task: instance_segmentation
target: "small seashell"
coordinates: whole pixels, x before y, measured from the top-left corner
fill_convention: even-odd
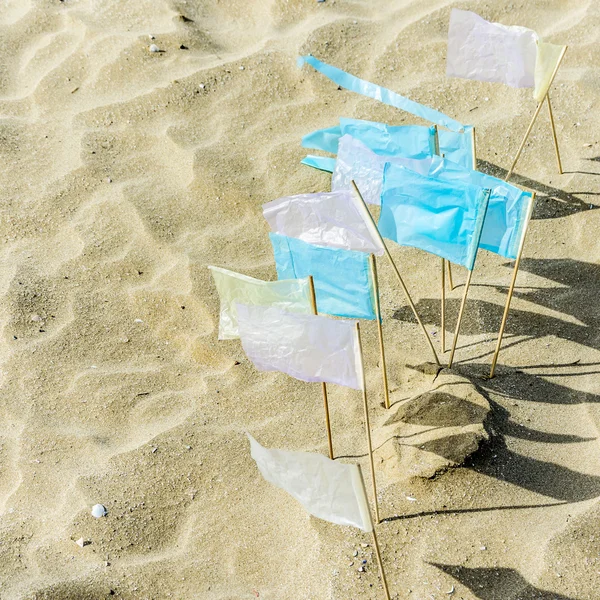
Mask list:
[[[151,44],[149,47],[149,51],[155,53],[161,52],[160,48],[155,44]]]
[[[43,320],[44,319],[40,316],[36,314],[33,314],[31,317],[31,321],[36,322],[42,322]]]
[[[104,506],[100,504],[97,504],[93,506],[91,514],[96,518],[100,518],[106,516],[107,512]]]
[[[75,543],[82,548],[87,545],[88,545],[89,542],[87,542],[83,539],[85,538],[79,538]]]
[[[205,89],[205,85],[206,84],[202,83],[200,85],[199,83],[199,88],[201,89]]]

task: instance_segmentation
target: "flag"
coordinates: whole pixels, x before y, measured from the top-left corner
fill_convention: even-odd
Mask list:
[[[302,147],[321,150],[334,154],[338,153],[340,138],[345,135],[349,135],[358,140],[379,156],[392,157],[403,157],[417,159],[424,159],[435,155],[434,127],[415,125],[390,126],[384,123],[353,119],[341,118],[339,126],[315,131],[302,137]],[[471,168],[473,160],[472,126],[463,126],[463,132],[459,133],[442,129],[437,132],[440,151],[449,159],[462,165],[466,168]],[[327,158],[312,157],[303,159],[302,163],[324,170],[332,170]]]
[[[541,42],[535,31],[520,26],[508,26],[488,22],[473,12],[456,9],[452,9],[450,18],[447,55],[447,76],[492,82],[499,82],[517,88],[534,88],[534,97],[538,102],[542,101],[551,82],[551,78],[564,47]]]
[[[422,174],[427,174],[430,169],[432,158],[416,159],[410,158],[381,156],[374,153],[361,141],[345,133],[339,140],[337,157],[332,177],[332,190],[352,190],[351,181],[354,180],[365,202],[376,205],[380,205],[384,167],[386,163],[399,164]]]
[[[241,302],[248,304],[276,306],[291,312],[305,313],[310,314],[312,310],[308,279],[297,279],[273,281],[264,281],[218,267],[209,266],[220,298],[219,340],[239,338],[236,302]]]
[[[254,306],[238,303],[237,307],[240,339],[245,352],[258,370],[265,371],[278,371],[286,373],[297,379],[309,382],[324,382],[333,383],[360,390],[362,389],[362,366],[358,344],[355,323],[351,321],[335,320],[325,316],[291,313],[275,307],[263,306]]]
[[[434,157],[430,163],[430,168],[428,176],[448,182],[460,181],[491,190],[480,241],[479,247],[509,259],[516,259],[520,243],[526,229],[528,208],[531,201],[532,194],[493,176],[469,169],[464,169],[452,162],[440,157]]]
[[[247,434],[251,448],[251,456],[255,461],[260,472],[267,481],[284,490],[301,503],[311,515],[339,525],[350,525],[370,533],[373,529],[369,506],[358,466],[334,461],[320,454],[263,448],[251,435]]]
[[[399,165],[385,165],[381,210],[378,228],[382,235],[402,245],[420,248],[472,270],[474,265],[489,198],[490,191],[461,181],[449,182],[423,176]]]
[[[371,219],[364,215],[365,207],[350,189],[338,191],[296,195],[282,198],[263,205],[263,213],[273,232],[290,237],[296,238],[310,244],[383,255],[384,250],[380,236]]]
[[[269,236],[273,247],[277,271],[279,279],[295,279],[313,276],[318,310],[321,313],[351,318],[376,319],[374,284],[369,264],[369,258],[366,253],[312,245],[297,239],[270,232]]]

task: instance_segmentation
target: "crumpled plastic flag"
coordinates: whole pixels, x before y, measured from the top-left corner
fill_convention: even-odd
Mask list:
[[[295,195],[281,198],[263,205],[263,214],[274,232],[283,235],[299,239],[307,243],[323,246],[370,253],[380,256],[385,252],[379,235],[370,219],[364,216],[364,207],[350,188],[346,190]]]
[[[352,190],[351,182],[354,180],[365,202],[380,206],[384,167],[386,163],[402,165],[416,172],[427,175],[431,166],[432,158],[418,159],[378,155],[373,152],[361,141],[347,134],[340,138],[337,157],[331,183],[332,190]]]
[[[318,312],[343,317],[375,320],[376,316],[374,287],[367,253],[317,246],[292,238],[271,232],[269,236],[273,247],[278,277],[282,279],[297,279],[313,275]]]
[[[378,227],[381,234],[399,244],[423,249],[472,270],[474,265],[488,203],[490,191],[461,181],[447,182],[418,174],[402,166],[389,164],[385,165],[381,209]]]
[[[322,62],[312,56],[303,56],[298,59],[299,67],[306,63],[330,79],[339,86],[349,90],[374,99],[386,104],[400,109],[431,122],[442,126],[452,131],[463,132],[463,125],[457,121],[440,112],[408,99],[388,89],[358,78],[340,69]]]
[[[509,259],[516,259],[520,242],[524,234],[527,223],[527,213],[532,194],[495,177],[474,170],[464,169],[452,162],[436,156],[432,160],[428,176],[449,182],[460,181],[490,190],[490,196],[480,241],[479,247],[495,253]]]
[[[288,312],[275,307],[250,305],[238,303],[237,307],[240,339],[245,353],[259,371],[281,371],[303,381],[333,383],[359,390],[362,390],[362,366],[357,341],[355,322],[334,319],[319,315],[307,315]]]
[[[447,55],[447,76],[492,82],[499,82],[517,88],[534,88],[534,97],[539,103],[544,97],[550,84],[550,79],[564,47],[542,43],[534,30],[517,26],[507,26],[497,23],[491,23],[472,12],[452,8],[450,19]]]
[[[268,305],[294,312],[310,314],[312,310],[308,279],[298,279],[271,281],[264,281],[221,268],[209,265],[220,299],[219,340],[235,339],[239,338],[236,302],[242,302],[246,304]]]
[[[416,125],[391,126],[383,123],[354,119],[340,118],[340,126],[314,131],[302,137],[302,147],[321,150],[334,154],[338,154],[338,145],[342,136],[350,135],[364,144],[372,151],[379,155],[389,157],[404,157],[418,159],[428,158],[435,155],[434,128]],[[464,134],[440,129],[438,133],[440,152],[447,158],[470,169],[473,163],[472,126],[464,126]],[[327,171],[332,165],[329,158],[309,156],[301,163]]]
[[[269,482],[284,490],[297,500],[311,515],[339,525],[350,525],[370,533],[373,529],[368,501],[366,497],[358,466],[334,461],[321,454],[268,449],[261,446],[251,435],[247,434],[251,447],[251,454],[264,478]]]

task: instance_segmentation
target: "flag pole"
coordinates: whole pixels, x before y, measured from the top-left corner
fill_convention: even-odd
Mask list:
[[[416,307],[393,259],[377,227],[355,182],[352,180],[352,186],[357,196],[360,200],[364,209],[365,217],[369,219],[390,262],[392,267],[403,290],[415,317],[425,336],[429,346],[433,354],[436,364],[440,367],[440,362],[431,339],[417,312]]]
[[[463,314],[466,303],[467,296],[470,284],[473,271],[471,269],[468,274],[462,299],[459,311],[458,318],[455,330],[453,342],[451,351],[449,359],[448,368],[452,366],[453,359],[459,335],[460,328]]]
[[[548,107],[549,115],[551,126],[554,144],[556,153],[557,163],[559,174],[563,174],[563,172],[560,154],[555,126],[551,104],[549,93],[546,94],[546,99]]]
[[[386,600],[390,600],[390,596],[386,577],[384,569],[379,545],[374,525],[373,524],[370,509],[369,512],[369,516],[374,547],[381,577]],[[362,471],[359,464],[357,465],[363,491],[365,498],[367,497]]]
[[[325,414],[325,418],[328,441],[329,455],[330,459],[334,459],[329,410],[327,388],[325,382],[321,382]],[[312,275],[309,275],[308,278],[312,311],[314,315],[318,314],[317,310],[316,297],[314,285],[314,281]]]
[[[511,176],[533,126],[537,118],[551,86],[559,68],[568,47],[565,45],[560,55],[549,82],[547,91],[544,97],[538,105],[534,114],[531,122],[527,130],[511,166],[504,181],[508,181]]]
[[[536,195],[533,191],[526,218],[525,226],[519,246],[507,299],[498,336],[496,347],[491,366],[489,378],[493,378],[498,357],[500,350],[511,301],[515,285],[518,271],[523,251],[526,235],[531,218]]]
[[[445,336],[446,331],[445,330],[445,279],[446,259],[442,258],[441,281],[441,341],[442,353],[445,353],[446,349]]]
[[[440,308],[441,314],[441,345],[442,353],[445,353],[445,282],[446,260],[442,257],[441,270],[441,304]],[[440,156],[439,134],[437,125],[433,125],[434,135],[433,133],[434,149],[434,155]],[[450,263],[448,264],[449,274],[451,273]]]
[[[357,343],[362,379],[362,389],[364,409],[365,419],[365,427],[368,446],[373,492],[374,505],[375,509],[376,524],[380,523],[376,484],[374,463],[371,436],[368,408],[366,386],[362,348],[359,323],[357,321],[356,326],[356,331]]]
[[[383,335],[379,292],[379,288],[375,256],[371,253],[370,258],[370,265],[374,284],[375,306],[378,329],[378,333],[380,349],[380,355],[382,376],[384,391],[385,408],[389,409],[390,405],[388,385],[387,370],[385,358],[385,353]]]

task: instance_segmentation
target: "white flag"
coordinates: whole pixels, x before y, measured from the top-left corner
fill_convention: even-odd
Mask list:
[[[346,134],[339,139],[338,152],[332,179],[332,191],[351,190],[351,181],[354,180],[365,202],[371,204],[380,205],[382,188],[384,167],[387,162],[402,165],[421,174],[426,175],[431,167],[432,158],[419,159],[378,155],[359,140]]]
[[[304,194],[281,198],[263,205],[263,213],[273,232],[289,237],[296,238],[311,244],[365,252],[383,256],[384,250],[381,239],[372,222],[364,214],[364,207],[350,190]]]
[[[242,302],[247,304],[275,306],[289,311],[310,314],[312,310],[308,279],[297,279],[273,281],[264,281],[218,267],[209,266],[220,298],[220,310],[219,333],[218,340],[233,339],[239,338],[236,302]]]
[[[275,307],[253,306],[237,303],[237,309],[240,339],[245,352],[258,370],[265,371],[280,371],[307,382],[329,382],[360,390],[362,389],[362,366],[357,340],[355,321],[335,320],[324,316],[297,314],[286,312]]]
[[[358,466],[351,464],[346,464],[331,460],[321,454],[285,451],[276,449],[265,449],[251,435],[247,434],[251,445],[251,454],[264,478],[271,483],[287,492],[302,504],[309,513],[319,518],[341,525],[351,525],[369,533],[373,529],[369,508]]]

